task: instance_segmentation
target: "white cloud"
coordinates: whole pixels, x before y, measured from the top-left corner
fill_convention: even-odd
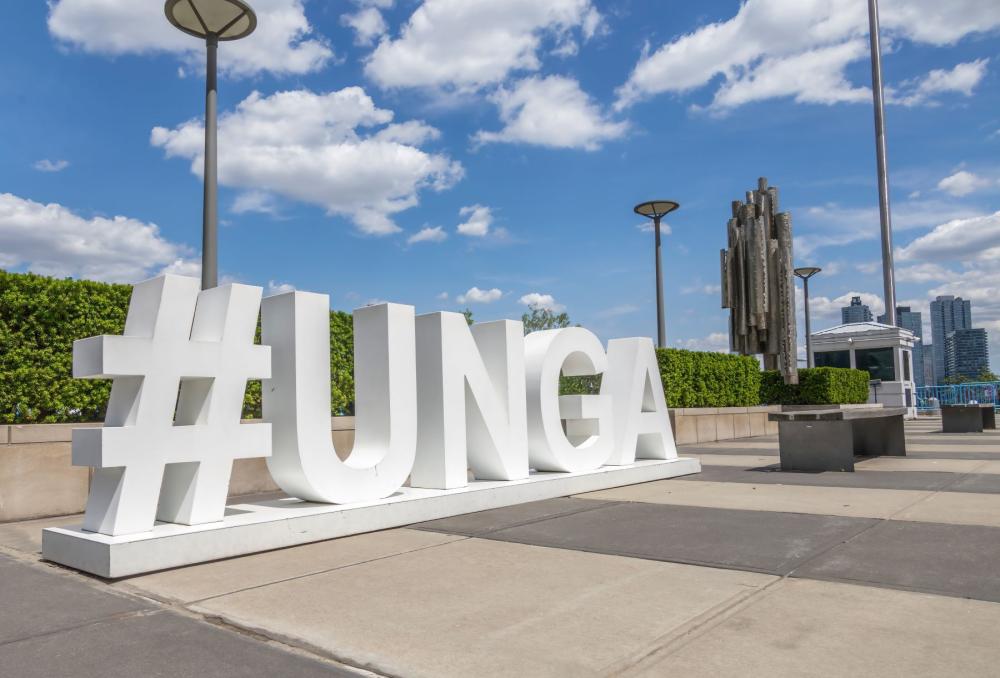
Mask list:
[[[286,282],[278,282],[271,280],[267,283],[266,296],[269,296],[295,291],[295,286]]]
[[[446,302],[449,300],[450,296],[448,292],[440,292],[436,297],[437,300],[441,301]]]
[[[643,232],[654,233],[654,222],[651,220],[646,220],[636,225],[637,229]],[[660,227],[661,233],[664,236],[672,234],[672,227],[666,222],[661,221]]]
[[[428,189],[438,191],[448,189],[464,176],[462,166],[445,155],[432,153],[399,139],[430,139],[432,129],[422,123],[391,125],[392,111],[377,108],[371,98],[360,87],[350,87],[322,95],[305,90],[279,92],[266,97],[254,91],[232,111],[221,115],[219,126],[219,182],[226,186],[264,192],[323,207],[330,213],[349,217],[361,232],[376,236],[399,231],[391,216],[418,204],[420,192]],[[151,144],[164,149],[168,157],[190,158],[192,172],[201,177],[203,161],[203,125],[194,119],[171,129],[156,126],[151,133]]]
[[[962,197],[974,192],[991,187],[995,185],[993,181],[964,170],[960,170],[943,179],[937,184],[937,188],[950,194],[956,197]]]
[[[457,232],[463,235],[474,237],[484,237],[488,235],[493,221],[492,208],[477,204],[475,205],[467,206],[460,209],[459,215],[467,220],[457,226]]]
[[[447,234],[441,226],[427,227],[410,236],[407,240],[408,244],[413,244],[423,242],[439,242],[443,241],[447,238]]]
[[[498,288],[494,288],[487,290],[482,290],[475,286],[470,288],[467,292],[456,297],[457,304],[477,303],[486,304],[499,300],[503,295],[502,291]]]
[[[340,23],[353,29],[356,35],[355,40],[358,45],[371,45],[378,38],[387,32],[388,27],[381,13],[378,8],[369,6],[361,8],[355,13],[342,15]]]
[[[880,234],[880,223],[877,202],[868,207],[847,207],[834,203],[804,208],[789,208],[796,222],[794,244],[794,250],[797,257],[807,257],[822,247],[841,246],[861,241],[878,239]],[[945,200],[919,199],[896,202],[892,208],[893,230],[898,231],[932,227],[952,219],[979,216],[981,212],[962,203]]]
[[[990,215],[961,219],[956,219],[937,226],[927,234],[921,236],[906,246],[899,249],[896,256],[897,261],[923,261],[992,262],[995,266],[1000,260],[1000,210]]]
[[[537,292],[532,292],[522,296],[519,300],[520,303],[532,309],[546,310],[559,313],[565,310],[565,306],[556,302],[554,298],[551,294],[545,294]]]
[[[128,54],[171,53],[179,55],[189,66],[203,68],[205,43],[181,32],[168,23],[164,15],[162,2],[147,0],[53,0],[49,4],[48,28],[52,35],[63,42],[88,52],[112,55]],[[239,78],[267,71],[277,74],[303,74],[321,69],[334,55],[324,38],[313,35],[313,29],[305,15],[303,0],[254,0],[252,4],[258,18],[257,30],[242,40],[226,43],[219,49],[219,70]]]
[[[693,294],[719,294],[721,291],[721,284],[703,284],[699,282],[688,286],[681,287],[681,293],[686,295]]]
[[[687,339],[676,339],[675,344],[680,348],[698,351],[707,351],[723,353],[728,353],[730,348],[729,337],[728,333],[722,332],[714,332],[704,337]]]
[[[890,102],[910,106],[928,103],[936,104],[935,96],[947,93],[958,93],[968,97],[972,96],[974,90],[986,74],[988,57],[970,62],[960,63],[950,70],[938,69],[931,70],[925,77],[905,82],[899,92],[891,91],[887,94]]]
[[[619,88],[616,107],[623,108],[656,94],[688,92],[718,82],[711,108],[717,112],[763,98],[785,96],[804,102],[831,103],[866,99],[866,88],[851,84],[846,75],[847,65],[867,58],[868,21],[865,4],[854,0],[746,0],[731,19],[705,25],[650,51],[645,49],[626,83]],[[886,0],[881,6],[881,22],[886,42],[904,40],[935,45],[953,44],[969,34],[994,30],[1000,26],[1000,5],[992,0],[957,0],[945,3],[934,0]],[[930,73],[925,80],[930,90],[967,84],[973,75],[966,67],[956,72]]]
[[[116,282],[137,282],[168,268],[173,272],[187,273],[193,265],[186,258],[187,248],[163,238],[157,225],[122,216],[86,218],[59,204],[44,204],[6,193],[0,195],[0,267],[11,269],[23,268],[39,274],[62,277],[69,276]]]
[[[501,88],[489,97],[499,108],[500,117],[505,126],[500,132],[480,131],[474,137],[480,143],[502,142],[511,143],[524,143],[555,148],[573,148],[596,151],[603,142],[621,137],[627,132],[628,123],[609,120],[599,106],[580,87],[579,83],[571,78],[553,75],[544,78],[530,77],[515,83],[511,89]]]
[[[384,39],[366,61],[365,73],[382,87],[429,87],[473,90],[502,82],[514,71],[536,71],[540,66],[538,52],[547,37],[565,44],[565,35],[579,29],[585,39],[596,32],[601,20],[590,0],[503,0],[425,0],[414,12],[396,39]]]
[[[66,160],[55,160],[43,159],[36,162],[31,166],[38,171],[49,173],[57,173],[62,171],[69,167],[70,163]]]
[[[266,192],[251,190],[242,193],[238,195],[231,206],[230,211],[236,214],[253,213],[253,212],[271,215],[277,215],[278,211],[275,201],[274,196]]]
[[[938,282],[950,279],[956,275],[954,272],[938,264],[930,262],[926,262],[907,266],[895,266],[895,279],[897,283],[902,282],[923,283]]]

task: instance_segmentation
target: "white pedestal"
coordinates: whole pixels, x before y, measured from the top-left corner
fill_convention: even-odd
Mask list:
[[[48,528],[43,531],[43,558],[106,578],[117,578],[384,529],[468,513],[696,473],[701,470],[697,459],[680,458],[666,461],[639,461],[629,466],[607,466],[595,471],[576,473],[533,473],[529,478],[517,481],[472,481],[467,487],[448,490],[430,490],[405,487],[391,497],[375,502],[340,505],[309,503],[292,498],[228,506],[223,521],[193,527],[168,523],[157,524],[151,532],[115,537],[84,531],[79,527]]]

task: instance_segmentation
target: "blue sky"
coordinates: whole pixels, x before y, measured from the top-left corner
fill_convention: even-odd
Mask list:
[[[253,37],[220,48],[220,269],[224,278],[282,290],[288,286],[330,294],[332,307],[347,310],[378,299],[414,304],[418,311],[472,309],[479,320],[519,316],[531,303],[556,307],[606,338],[655,333],[652,235],[630,211],[639,200],[664,197],[681,203],[664,241],[668,336],[672,345],[711,349],[725,346],[725,315],[718,307],[718,249],[724,245],[729,204],[767,175],[793,216],[796,264],[825,267],[811,286],[815,328],[834,324],[847,297],[858,293],[881,311],[881,284],[866,11],[864,0],[762,0],[685,3],[660,0],[255,0],[261,24]],[[202,45],[167,24],[159,0],[16,2],[3,26],[0,191],[0,267],[132,283],[165,270],[197,274],[201,221],[200,155],[203,102]],[[971,297],[975,324],[989,328],[995,353],[1000,347],[1000,5],[992,0],[883,0],[884,65],[899,301],[924,309],[936,293]]]

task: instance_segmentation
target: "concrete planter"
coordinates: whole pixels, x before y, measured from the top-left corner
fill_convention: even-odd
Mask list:
[[[693,444],[777,434],[777,424],[768,420],[768,413],[780,411],[780,406],[758,406],[754,407],[694,408],[677,408],[669,410],[675,439],[678,444]]]
[[[101,424],[49,424],[45,425],[0,425],[0,523],[79,513],[84,510],[89,489],[90,469],[71,465],[71,437],[73,428],[93,427]],[[680,408],[669,411],[677,444],[700,443],[777,434],[777,424],[767,421],[768,412],[780,411],[779,406],[741,408]],[[240,496],[279,490],[272,480],[263,459],[245,459],[235,461],[230,486],[230,496]],[[332,439],[340,457],[345,458],[354,444],[354,417],[331,417]]]
[[[79,513],[84,510],[89,489],[90,469],[71,465],[71,437],[73,428],[97,427],[101,424],[46,424],[42,425],[0,425],[0,523],[46,517]],[[272,480],[263,459],[241,459],[235,461],[230,486],[230,496],[239,496],[279,490]],[[339,455],[344,458],[351,450],[354,440],[354,417],[332,417],[331,422],[332,439]]]

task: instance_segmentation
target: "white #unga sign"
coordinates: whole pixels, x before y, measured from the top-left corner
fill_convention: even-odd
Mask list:
[[[356,443],[343,462],[332,446],[330,428],[329,296],[295,291],[264,298],[260,287],[236,284],[200,291],[198,279],[167,275],[135,285],[123,335],[92,337],[74,344],[74,376],[114,380],[104,427],[74,430],[72,464],[93,467],[93,481],[82,527],[44,530],[44,557],[109,578],[541,499],[696,472],[698,461],[677,457],[654,349],[650,338],[612,339],[605,350],[595,335],[579,326],[524,334],[521,322],[505,320],[468,325],[462,314],[442,312],[416,316],[412,306],[387,303],[355,310]],[[234,459],[264,457],[273,480],[291,498],[225,506]],[[263,379],[263,423],[240,423],[247,380]],[[559,396],[559,376],[603,375],[600,394]],[[262,324],[262,344],[253,344],[258,313]]]

